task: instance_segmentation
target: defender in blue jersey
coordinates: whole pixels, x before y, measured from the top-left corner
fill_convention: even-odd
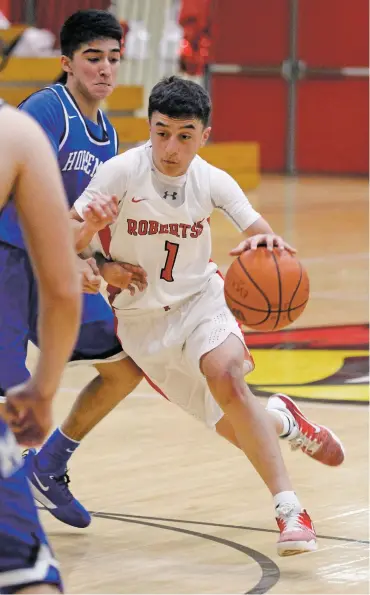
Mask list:
[[[99,107],[102,100],[113,91],[120,63],[121,28],[114,16],[105,11],[89,10],[77,12],[67,19],[61,31],[62,66],[66,76],[66,84],[51,85],[27,98],[20,107],[38,121],[46,133],[58,159],[64,185],[70,206],[79,197],[101,164],[117,154],[118,142],[116,132]],[[90,513],[73,497],[68,487],[69,479],[66,473],[66,464],[81,439],[124,397],[135,388],[142,378],[142,371],[124,354],[116,337],[112,311],[99,292],[99,277],[89,264],[80,260],[84,283],[84,300],[82,324],[72,360],[94,363],[99,374],[80,394],[71,414],[59,429],[54,432],[39,453],[31,449],[26,458],[26,465],[35,498],[44,504],[55,517],[68,524],[78,527],[86,527],[91,521]],[[27,379],[29,374],[25,364],[28,339],[38,344],[37,329],[38,309],[37,288],[14,208],[10,203],[0,217],[0,312],[2,333],[0,339],[0,393],[4,394],[8,388]],[[126,270],[122,265],[122,288],[144,287],[145,280],[141,268],[128,265]],[[55,268],[64,256],[55,249]],[[104,263],[105,274],[109,268],[109,263]]]
[[[0,418],[0,593],[56,593],[62,590],[58,565],[39,521],[35,505],[27,479],[17,439],[20,444],[30,446],[39,445],[44,439],[51,428],[51,402],[60,381],[61,374],[75,343],[79,329],[81,306],[81,291],[67,205],[56,161],[45,135],[31,118],[3,105],[0,99],[0,212],[12,191],[11,202],[19,213],[37,278],[41,298],[39,333],[40,354],[33,377],[7,391],[7,399]],[[55,267],[51,248],[60,250],[63,254],[61,269]],[[0,338],[4,342],[4,327],[0,324]],[[1,286],[4,270],[0,267]]]

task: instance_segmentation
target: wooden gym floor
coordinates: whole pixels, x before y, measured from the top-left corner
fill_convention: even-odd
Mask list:
[[[291,453],[286,444],[281,445],[298,495],[311,514],[319,536],[319,551],[281,560],[275,552],[276,530],[270,496],[242,454],[171,404],[154,395],[144,383],[87,437],[74,457],[71,466],[72,491],[96,516],[87,530],[71,529],[42,511],[41,516],[61,564],[68,593],[188,593],[283,593],[368,593],[368,571],[368,447],[367,332],[368,310],[368,188],[364,179],[310,178],[295,180],[266,176],[257,190],[248,195],[254,205],[286,239],[297,247],[310,275],[312,293],[308,307],[289,335],[250,335],[258,370],[248,379],[261,398],[282,387],[292,395],[312,400],[303,403],[304,411],[315,420],[331,427],[342,439],[346,448],[346,460],[339,469],[326,468],[300,453]],[[87,367],[68,369],[55,403],[55,422],[61,422],[80,388],[95,374]],[[238,234],[220,213],[213,216],[214,258],[225,271],[230,261],[227,251],[238,242]],[[289,349],[280,349],[285,337]]]

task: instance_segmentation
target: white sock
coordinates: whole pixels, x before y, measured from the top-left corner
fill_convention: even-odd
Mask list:
[[[279,514],[279,507],[283,505],[292,505],[296,509],[302,510],[302,507],[294,491],[284,491],[277,494],[273,497],[274,504],[276,513]]]
[[[290,438],[294,437],[296,427],[296,423],[294,418],[292,414],[288,411],[284,411],[276,409],[271,409],[270,412],[272,412],[279,417],[283,425],[283,429],[279,436],[281,438]]]

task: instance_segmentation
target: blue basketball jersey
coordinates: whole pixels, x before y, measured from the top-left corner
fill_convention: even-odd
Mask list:
[[[118,147],[118,140],[116,132],[104,114],[99,109],[97,123],[84,118],[74,99],[65,86],[56,84],[36,92],[25,100],[19,107],[35,119],[41,126],[48,137],[57,157],[66,193],[71,207],[87,186],[100,164],[116,155]],[[0,240],[3,244],[3,257],[6,258],[5,246],[26,250],[14,203],[10,201],[0,213]],[[84,302],[82,322],[108,321],[112,328],[105,352],[119,344],[115,338],[112,312],[101,294],[84,294]],[[3,296],[0,307],[4,312],[9,307]],[[6,274],[13,279],[16,275],[14,269]],[[11,310],[19,315],[13,303]],[[29,147],[29,151],[37,151],[37,147]],[[19,286],[17,293],[23,291]],[[3,278],[7,277],[3,271]]]
[[[65,86],[60,84],[56,84],[39,91],[30,96],[18,108],[27,112],[41,125],[48,137],[56,153],[66,193],[71,207],[87,186],[101,164],[117,154],[118,146],[118,139],[115,130],[101,110],[98,111],[98,123],[92,122],[84,117],[73,97]],[[0,240],[16,247],[25,249],[22,233],[18,222],[14,204],[9,203],[0,216]],[[37,150],[37,147],[29,147],[30,151]]]

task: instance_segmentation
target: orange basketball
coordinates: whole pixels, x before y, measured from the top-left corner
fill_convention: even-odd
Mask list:
[[[309,281],[307,273],[296,256],[287,251],[275,248],[272,252],[261,246],[254,250],[248,250],[242,253],[232,264],[227,272],[225,280],[225,297],[228,306],[238,321],[254,330],[265,331],[280,330],[295,321],[303,312],[309,298]]]

